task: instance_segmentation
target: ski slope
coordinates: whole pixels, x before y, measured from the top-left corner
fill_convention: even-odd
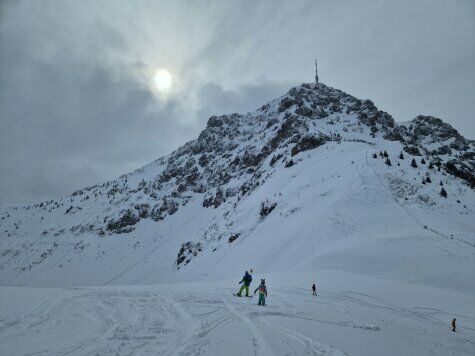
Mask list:
[[[269,292],[266,307],[257,306],[257,298],[240,298],[232,296],[238,286],[236,282],[239,278],[217,282],[161,284],[152,286],[127,286],[49,289],[2,287],[0,338],[0,350],[3,355],[240,355],[472,355],[475,348],[475,312],[471,295],[436,288],[372,278],[356,274],[333,271],[320,271],[314,274],[287,274],[265,275]],[[12,311],[8,306],[26,292],[31,295],[30,300],[20,300]],[[318,296],[311,296],[310,283],[317,280]],[[451,331],[450,322],[455,317],[459,323],[457,333]],[[257,272],[254,279],[261,277]]]

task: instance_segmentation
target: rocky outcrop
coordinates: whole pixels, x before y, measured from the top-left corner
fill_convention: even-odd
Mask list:
[[[176,264],[179,268],[182,264],[186,265],[190,262],[192,257],[197,256],[199,252],[201,252],[202,248],[200,242],[196,243],[191,241],[189,241],[182,244],[179,250],[176,261]]]
[[[475,187],[475,142],[465,138],[455,129],[450,125],[435,117],[419,115],[411,121],[400,126],[400,130],[402,134],[405,145],[405,151],[411,154],[420,156],[424,155],[443,165],[446,172],[463,180],[469,184],[472,188]]]
[[[131,227],[140,221],[140,218],[137,212],[131,209],[129,209],[119,218],[115,220],[112,220],[107,223],[107,230],[114,233],[125,233],[131,231]]]
[[[326,136],[322,135],[317,137],[313,136],[306,136],[301,139],[292,149],[291,152],[291,156],[294,156],[301,152],[313,149],[322,145],[328,141],[330,139]]]

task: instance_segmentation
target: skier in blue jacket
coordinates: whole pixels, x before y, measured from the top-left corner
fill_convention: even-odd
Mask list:
[[[237,294],[237,296],[241,296],[243,290],[245,289],[246,291],[246,297],[250,296],[249,295],[249,287],[252,281],[252,276],[247,272],[249,271],[245,271],[245,273],[242,279],[239,283],[240,285],[241,283],[243,284],[239,290],[239,291]]]

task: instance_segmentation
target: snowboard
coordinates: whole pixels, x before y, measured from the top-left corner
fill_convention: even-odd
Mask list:
[[[252,295],[248,296],[243,295],[239,296],[237,293],[233,293],[234,296],[239,297],[243,297],[252,298],[253,296]]]

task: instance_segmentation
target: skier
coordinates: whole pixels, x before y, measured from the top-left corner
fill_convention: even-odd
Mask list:
[[[451,323],[453,328],[452,331],[456,332],[456,321],[455,317],[452,321],[452,323]]]
[[[243,284],[239,290],[239,291],[237,294],[237,296],[241,297],[242,292],[245,288],[246,292],[246,297],[250,296],[249,295],[249,287],[252,281],[252,276],[247,272],[249,271],[245,271],[245,273],[242,279],[239,283],[240,285],[241,283]]]
[[[312,286],[312,294],[316,296],[317,295],[316,292],[316,287],[315,282]]]
[[[265,306],[265,299],[267,296],[267,289],[265,283],[265,279],[261,279],[261,283],[256,289],[254,292],[254,295],[259,289],[259,294],[258,305],[259,305]]]

